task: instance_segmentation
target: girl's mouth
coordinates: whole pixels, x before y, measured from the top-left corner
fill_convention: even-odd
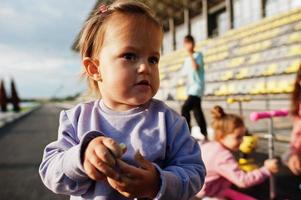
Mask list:
[[[142,80],[138,82],[134,85],[141,85],[150,86],[150,85],[149,81],[145,80]]]

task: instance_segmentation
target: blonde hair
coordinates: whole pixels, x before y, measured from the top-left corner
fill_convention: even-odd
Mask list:
[[[214,129],[215,135],[215,140],[218,141],[219,141],[227,135],[232,134],[236,128],[243,127],[244,127],[244,123],[242,119],[242,118],[237,115],[233,114],[228,114],[219,106],[213,106],[215,107],[211,110],[212,120],[212,128]]]
[[[144,16],[157,26],[161,30],[163,31],[162,25],[156,18],[154,14],[151,9],[141,2],[134,0],[116,0],[113,4],[109,5],[105,11],[103,11],[97,7],[90,17],[86,22],[80,36],[78,46],[80,53],[82,59],[86,57],[95,58],[95,56],[99,54],[103,43],[106,28],[112,16],[118,13],[125,14],[136,14]],[[96,98],[101,96],[98,85],[96,81],[88,77],[85,71],[81,74],[82,78],[87,78],[90,94],[94,95]]]

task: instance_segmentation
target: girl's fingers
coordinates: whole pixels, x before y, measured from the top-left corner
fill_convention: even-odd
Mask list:
[[[93,156],[90,156],[89,160],[92,165],[99,171],[105,175],[107,177],[113,178],[114,179],[118,179],[119,177],[119,175],[115,170],[105,163],[95,155],[91,155]]]
[[[103,145],[97,145],[99,146],[95,147],[94,151],[97,157],[105,163],[112,167],[114,167],[116,165],[116,161],[114,157],[114,155],[112,155],[112,154],[109,149],[108,149]]]
[[[133,180],[123,175],[121,175],[120,180],[116,180],[109,178],[107,178],[108,183],[112,186],[111,187],[120,192],[123,191],[121,192],[126,192],[133,193],[131,192],[135,191],[136,187],[134,187],[135,183],[135,180]]]
[[[92,179],[96,181],[102,180],[105,179],[105,176],[100,172],[87,160],[88,161],[84,162],[84,168],[86,172],[87,175]]]
[[[131,178],[135,178],[136,176],[140,176],[141,172],[142,169],[140,169],[134,166],[130,165],[123,161],[119,159],[117,159],[117,162],[120,172],[125,175]]]
[[[120,158],[122,156],[123,152],[122,148],[120,146],[117,142],[110,138],[106,137],[104,137],[102,142],[105,146],[107,148],[111,151],[116,158]]]
[[[122,186],[118,185],[118,183],[112,179],[108,179],[108,182],[111,186],[113,188],[117,191],[124,196],[128,198],[134,198],[134,196],[127,191],[125,189],[126,186]]]
[[[111,178],[107,178],[108,183],[115,189],[118,190],[122,189],[126,187],[126,183],[120,180],[116,180]]]
[[[120,193],[127,198],[134,198],[135,196],[127,192],[119,191],[119,193]]]
[[[141,168],[146,169],[146,170],[149,169],[153,169],[153,167],[154,167],[152,163],[144,158],[140,153],[138,150],[135,155],[135,160],[137,161]]]

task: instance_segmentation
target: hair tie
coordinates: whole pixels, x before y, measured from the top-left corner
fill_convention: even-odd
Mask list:
[[[108,8],[105,4],[101,4],[99,8],[99,12],[101,13],[105,13],[108,9]]]

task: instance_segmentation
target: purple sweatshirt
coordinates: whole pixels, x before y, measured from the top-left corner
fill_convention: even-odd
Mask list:
[[[122,112],[114,111],[105,106],[102,100],[80,104],[69,110],[60,112],[60,123],[58,133],[58,139],[46,146],[41,164],[39,170],[43,182],[49,189],[56,193],[70,195],[72,199],[77,199],[118,200],[127,199],[120,194],[115,190],[105,181],[93,181],[86,174],[83,168],[82,154],[87,143],[95,137],[103,135],[112,138],[120,143],[125,143],[127,147],[127,151],[121,159],[135,166],[134,155],[137,150],[148,160],[154,163],[160,175],[161,183],[160,189],[155,199],[178,200],[185,200],[190,198],[200,190],[204,182],[205,174],[205,168],[201,158],[201,154],[199,146],[195,140],[190,136],[188,127],[185,120],[161,101],[152,99],[149,103],[137,108]]]

